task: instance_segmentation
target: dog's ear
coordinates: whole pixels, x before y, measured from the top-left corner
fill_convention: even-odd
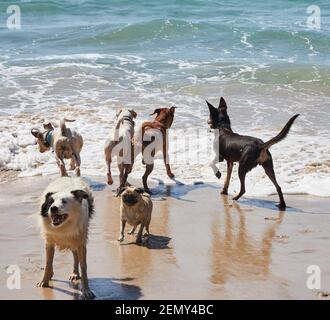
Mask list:
[[[53,125],[49,122],[50,123],[44,123],[43,126],[45,130],[54,130],[54,129]]]
[[[32,130],[31,128],[31,133],[34,137],[38,138],[38,136],[40,132],[40,130],[39,129],[33,128]]]
[[[120,109],[116,111],[116,117],[118,118],[120,114],[122,111],[122,109]]]
[[[82,190],[75,190],[70,193],[73,194],[76,200],[80,202],[81,203],[83,199],[86,199],[88,201],[89,211],[89,216],[91,216],[94,212],[94,207],[93,200],[89,195],[88,193]]]
[[[137,113],[132,109],[129,109],[129,111],[132,115],[134,119],[135,118],[137,117]]]
[[[76,191],[71,191],[71,195],[72,193],[76,199],[80,202],[84,199],[88,199],[89,197],[88,193],[84,192],[86,191],[80,190],[74,190]]]
[[[219,114],[218,109],[217,109],[211,104],[206,100],[206,102],[208,106],[210,113],[210,119],[212,123],[212,125],[215,129],[216,128],[218,121]]]
[[[144,189],[139,187],[140,188],[135,188],[135,191],[141,194],[143,194],[145,192]]]
[[[117,197],[121,195],[127,188],[128,187],[124,187],[120,188],[120,191],[119,189],[116,195]]]
[[[52,197],[53,193],[47,193],[45,197],[44,203],[42,204],[40,212],[41,216],[46,217],[48,215],[48,211],[51,205],[53,204],[54,200]]]
[[[161,110],[160,108],[156,109],[155,109],[153,113],[149,115],[151,116],[155,114],[157,114],[157,116],[160,114]]]
[[[219,110],[221,108],[227,109],[227,105],[225,99],[222,97],[220,98],[219,107],[218,106]]]
[[[213,115],[217,115],[218,114],[218,110],[210,103],[206,100],[206,102],[208,106],[211,116]]]
[[[172,106],[169,110],[173,115],[175,112],[176,107],[174,106]]]

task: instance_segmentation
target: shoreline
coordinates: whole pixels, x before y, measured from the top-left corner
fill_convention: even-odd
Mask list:
[[[117,242],[119,231],[119,199],[114,197],[117,179],[112,187],[106,186],[103,178],[90,176],[85,178],[94,191],[96,213],[91,223],[88,249],[88,265],[90,285],[97,299],[302,299],[330,299],[318,295],[319,291],[330,291],[330,260],[327,250],[330,239],[330,217],[329,213],[330,199],[311,196],[299,196],[285,195],[289,208],[283,213],[275,207],[277,196],[256,198],[244,197],[239,202],[233,202],[230,196],[219,196],[219,185],[206,184],[166,186],[157,187],[158,193],[152,196],[154,207],[150,228],[151,236],[144,246],[135,245],[133,236],[127,235],[122,245]],[[38,200],[43,190],[55,177],[51,176],[16,179],[0,186],[0,220],[0,245],[7,250],[0,258],[0,299],[80,299],[78,289],[67,280],[72,268],[72,258],[69,252],[56,253],[54,263],[54,280],[51,284],[53,288],[40,289],[34,286],[41,276],[45,257],[44,244],[37,228]],[[6,285],[6,267],[12,264],[19,265],[22,276],[22,290],[7,290]],[[320,290],[311,290],[306,287],[306,268],[310,265],[319,265],[322,271],[322,286]]]

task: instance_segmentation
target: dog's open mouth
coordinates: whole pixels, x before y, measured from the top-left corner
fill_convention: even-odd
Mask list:
[[[68,216],[67,214],[51,214],[51,217],[52,223],[54,226],[58,226],[64,222]]]

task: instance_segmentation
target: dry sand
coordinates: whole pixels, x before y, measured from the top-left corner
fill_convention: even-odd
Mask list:
[[[114,197],[113,188],[100,184],[100,178],[88,178],[95,190],[96,212],[91,225],[88,249],[88,271],[91,287],[98,299],[316,299],[330,299],[317,295],[318,290],[309,290],[306,285],[308,275],[306,271],[309,265],[318,265],[321,269],[321,291],[330,291],[330,198],[320,198],[305,196],[286,196],[287,203],[292,207],[285,212],[279,212],[275,206],[276,196],[259,199],[246,197],[234,204],[230,197],[219,195],[219,186],[206,184],[183,186],[159,186],[160,193],[153,196],[154,208],[150,230],[152,234],[144,246],[137,246],[134,242],[134,236],[127,235],[122,245],[117,242],[119,231],[119,199]],[[70,252],[56,253],[52,288],[36,288],[35,284],[42,277],[45,256],[42,241],[37,226],[38,198],[47,184],[53,180],[54,176],[20,179],[0,184],[0,299],[80,299],[79,290],[67,280],[73,266]],[[8,290],[6,284],[8,275],[5,270],[12,264],[20,266],[22,280],[20,290]]]

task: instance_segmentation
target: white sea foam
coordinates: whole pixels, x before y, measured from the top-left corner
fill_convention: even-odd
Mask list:
[[[153,72],[154,66],[141,57],[133,55],[89,54],[72,55],[53,55],[22,59],[0,62],[1,102],[0,117],[0,170],[20,170],[20,177],[58,173],[58,169],[52,152],[39,153],[29,129],[41,126],[44,121],[57,121],[64,116],[78,120],[69,126],[78,129],[85,141],[82,153],[82,171],[84,175],[101,175],[106,177],[106,165],[104,159],[104,143],[115,121],[115,109],[122,106],[133,107],[138,113],[137,125],[144,119],[150,119],[148,114],[158,107],[174,105],[178,107],[173,127],[170,132],[170,157],[175,178],[184,183],[192,183],[196,181],[218,182],[208,164],[213,155],[212,146],[213,134],[208,131],[206,121],[208,114],[204,99],[218,99],[221,94],[229,98],[230,112],[234,129],[243,134],[249,134],[266,140],[278,133],[289,117],[298,112],[303,113],[294,125],[287,139],[271,148],[274,159],[277,178],[285,193],[306,193],[321,196],[330,196],[330,154],[328,120],[329,97],[307,87],[296,89],[292,83],[268,86],[261,84],[257,78],[259,72],[273,72],[267,63],[224,63],[221,59],[203,62],[180,59],[169,59],[159,62],[160,68],[167,64],[172,65],[163,73]],[[270,195],[276,191],[259,166],[247,175],[247,195]],[[158,155],[151,179],[158,178],[169,184],[175,183],[168,178],[160,155]],[[141,180],[144,170],[140,155],[135,162],[132,176]],[[311,81],[306,80],[306,86],[320,80],[322,70],[314,67]],[[240,186],[235,170],[229,192],[237,192]],[[318,105],[317,114],[306,114],[306,108]],[[224,162],[218,165],[224,177],[226,169]],[[170,71],[174,68],[180,70],[174,77]],[[115,162],[112,171],[117,174]],[[223,177],[218,185],[223,183]]]
[[[277,178],[285,193],[303,193],[321,196],[330,196],[330,161],[329,156],[330,152],[329,137],[326,132],[316,138],[311,136],[301,134],[301,130],[294,127],[288,138],[271,149],[274,159]],[[0,117],[1,134],[0,139],[0,168],[7,170],[21,170],[20,177],[58,173],[58,169],[52,152],[39,153],[33,137],[30,133],[30,128],[41,124],[46,115],[41,112],[38,116],[29,117]],[[213,155],[212,144],[214,134],[205,128],[183,127],[177,124],[170,132],[170,157],[172,168],[177,180],[184,183],[192,183],[196,181],[218,182],[208,164]],[[59,109],[47,114],[47,118],[55,119],[57,114],[77,119],[76,123],[71,123],[70,127],[77,128],[84,138],[84,147],[81,155],[82,159],[82,171],[84,175],[100,175],[106,177],[106,168],[103,149],[105,140],[114,124],[115,116],[114,108],[97,108],[79,113],[79,107],[75,106],[69,111]],[[248,174],[246,183],[247,187],[247,195],[267,195],[275,193],[275,189],[264,173],[262,167],[258,167]],[[162,158],[160,153],[156,158],[154,171],[150,178],[163,181],[168,184],[175,183],[167,177]],[[243,133],[260,137],[266,140],[275,135],[280,129],[268,127],[268,129],[247,131]],[[135,162],[132,177],[141,179],[144,170],[140,155]],[[234,169],[230,192],[235,193],[240,189],[236,169]],[[223,182],[226,170],[225,162],[218,164],[223,176],[219,183],[219,187]],[[140,112],[137,126],[147,116],[145,112]],[[117,168],[114,162],[113,167],[114,176],[118,174]]]

